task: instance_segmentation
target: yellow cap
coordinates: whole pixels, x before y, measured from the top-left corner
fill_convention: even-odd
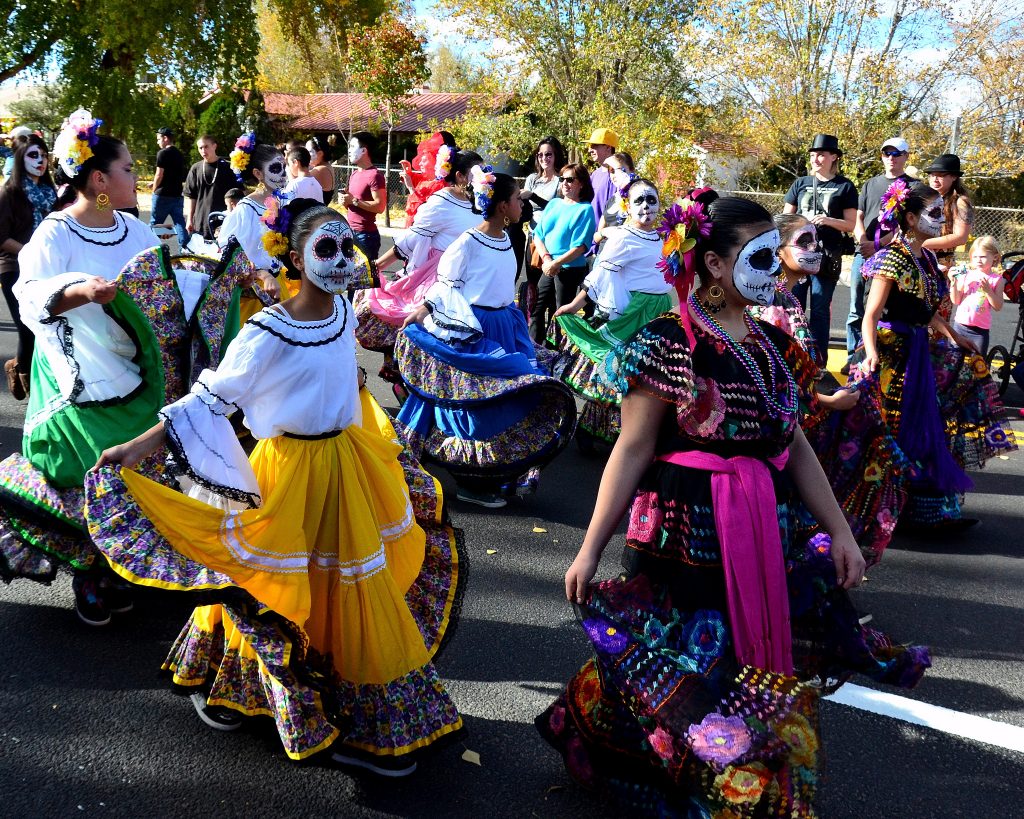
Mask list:
[[[598,128],[593,131],[589,140],[588,144],[593,145],[605,145],[617,149],[619,145],[619,137],[617,133],[607,128]]]

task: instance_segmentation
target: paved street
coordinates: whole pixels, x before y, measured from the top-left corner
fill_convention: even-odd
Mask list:
[[[561,580],[586,527],[604,462],[582,457],[573,445],[544,473],[539,495],[494,513],[452,502],[453,521],[465,530],[472,570],[458,631],[438,666],[466,720],[466,737],[421,765],[415,776],[394,783],[352,776],[319,763],[295,764],[286,760],[270,721],[256,721],[233,734],[214,733],[199,721],[188,701],[172,695],[156,671],[191,608],[186,596],[152,591],[142,593],[135,611],[98,630],[81,625],[73,615],[70,582],[64,575],[48,588],[21,580],[0,590],[0,816],[95,816],[596,817],[617,815],[569,781],[556,754],[541,742],[531,723],[588,654],[563,596]],[[977,490],[968,497],[967,512],[983,522],[965,535],[931,543],[898,538],[855,600],[897,638],[931,644],[935,666],[916,691],[891,693],[1002,723],[1024,732],[1024,543],[1024,452],[975,475]],[[819,811],[827,819],[882,817],[1006,817],[1018,815],[1024,754],[829,701],[821,709],[825,745]],[[19,447],[24,407],[0,389],[0,457]],[[1009,343],[1017,308],[1007,304],[993,333],[993,343]],[[15,334],[4,309],[0,326],[0,362],[14,354]],[[615,574],[622,534],[607,550],[600,575]],[[372,377],[370,386],[386,407],[396,403],[383,383]],[[836,290],[837,332],[845,315],[847,289]],[[1013,385],[1007,397],[1014,418],[1024,395]],[[374,374],[380,357],[364,353],[364,365]],[[466,749],[479,753],[480,766],[461,759]],[[998,726],[981,732],[999,741]],[[954,728],[969,721],[954,716]]]

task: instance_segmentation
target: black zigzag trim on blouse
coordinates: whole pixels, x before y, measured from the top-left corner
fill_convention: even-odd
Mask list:
[[[266,210],[266,206],[260,204],[248,197],[246,197],[241,200],[240,205],[246,205],[259,215],[262,215]]]
[[[346,308],[341,326],[337,333],[326,339],[314,341],[299,341],[288,336],[261,322],[256,320],[260,314],[255,315],[246,322],[266,331],[291,346],[302,347],[310,347],[323,346],[334,342],[347,331],[348,312]],[[333,322],[329,321],[324,324],[318,325],[298,325],[282,322],[295,329],[321,329],[329,326]],[[335,311],[337,316],[337,302],[335,302]]]
[[[432,196],[437,196],[443,200],[455,206],[472,211],[472,204],[467,200],[462,200],[456,197],[445,189],[435,192]]]
[[[647,241],[657,242],[661,241],[661,236],[655,231],[642,231],[630,225],[624,225],[623,227],[626,231],[640,239]]]
[[[483,246],[489,249],[499,251],[507,251],[512,249],[512,244],[507,234],[503,236],[505,242],[507,242],[506,246],[499,246],[495,244],[490,244],[490,242],[499,242],[503,239],[497,239],[481,234],[474,228],[467,232],[469,236]],[[480,238],[482,236],[485,238]]]
[[[242,408],[234,402],[225,399],[209,388],[201,379],[197,379],[196,384],[202,387],[207,394],[223,404],[233,408],[227,412],[222,413],[215,410],[207,404],[208,409],[215,414],[224,417],[228,417],[235,411],[243,412]]]
[[[123,228],[121,235],[111,241],[102,241],[91,238],[75,229],[72,225],[73,220],[69,217],[47,217],[47,219],[53,218],[53,220],[63,224],[73,235],[87,243],[99,246],[108,247],[119,245],[127,239],[129,231],[128,224],[122,215],[115,211],[115,224],[110,228],[93,229],[78,225],[84,230],[88,230],[96,234],[110,234]]]
[[[165,422],[166,441],[172,457],[179,471],[188,476],[192,481],[208,490],[231,500],[244,504],[250,508],[256,508],[259,504],[259,496],[236,488],[218,484],[207,479],[196,472],[190,464],[183,445],[174,429],[173,423],[168,423],[162,412],[160,416]],[[199,438],[207,448],[213,451],[206,442]]]

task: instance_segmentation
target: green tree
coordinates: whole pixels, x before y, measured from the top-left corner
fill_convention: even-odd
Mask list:
[[[378,114],[381,127],[387,134],[386,145],[385,174],[389,174],[391,162],[392,133],[397,123],[410,106],[410,93],[428,77],[428,70],[424,39],[394,14],[385,14],[372,26],[357,26],[350,29],[347,35],[347,48],[350,69],[364,91],[373,110]],[[384,221],[390,224],[387,210]]]
[[[440,45],[429,57],[428,63],[429,75],[429,85],[432,91],[438,93],[472,93],[485,90],[486,80],[484,69],[454,51],[448,45]]]
[[[223,92],[218,94],[210,101],[198,119],[197,128],[197,137],[206,134],[213,136],[217,141],[220,155],[226,156],[234,146],[235,141],[243,129],[239,114],[245,103],[240,94],[232,92]]]

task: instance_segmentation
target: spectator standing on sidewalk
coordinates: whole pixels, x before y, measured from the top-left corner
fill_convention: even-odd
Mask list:
[[[812,174],[796,179],[785,196],[784,214],[798,213],[815,225],[818,237],[822,245],[823,256],[819,271],[805,277],[804,282],[793,287],[792,292],[803,308],[807,310],[807,298],[810,293],[809,328],[823,367],[827,364],[831,317],[831,303],[842,265],[842,233],[854,231],[858,204],[857,190],[851,181],[839,173],[839,163],[843,154],[837,136],[826,134],[817,134],[809,149],[809,167]]]
[[[205,240],[212,241],[216,238],[208,223],[211,212],[218,212],[226,210],[225,193],[237,185],[237,179],[227,160],[218,156],[216,139],[209,135],[202,135],[197,142],[197,150],[202,158],[189,169],[183,188],[185,206],[186,228],[190,236],[198,234]]]
[[[598,167],[590,175],[591,185],[594,195],[591,205],[594,211],[595,219],[595,224],[600,225],[602,216],[606,208],[612,201],[617,192],[605,163],[619,148],[619,137],[617,133],[607,128],[600,127],[594,130],[589,141],[589,159]]]
[[[903,137],[894,137],[885,141],[880,148],[884,173],[868,180],[861,189],[854,233],[856,251],[851,265],[850,288],[850,307],[847,323],[847,345],[848,363],[844,370],[848,369],[849,361],[860,342],[866,294],[865,282],[861,275],[861,267],[877,250],[889,244],[895,234],[891,232],[879,232],[878,214],[882,197],[894,180],[901,178],[909,185],[916,181],[905,173],[910,147]],[[876,233],[878,244],[876,248]]]
[[[375,217],[386,210],[387,204],[386,180],[382,172],[374,166],[371,153],[376,144],[373,136],[367,132],[358,132],[349,139],[348,156],[350,164],[359,168],[351,175],[343,202],[348,210],[347,219],[355,235],[355,239],[369,259],[377,259],[380,255],[381,239]]]
[[[169,127],[162,127],[157,130],[157,143],[160,149],[156,158],[156,167],[153,180],[150,186],[153,193],[150,222],[150,227],[165,224],[168,217],[171,219],[180,248],[184,249],[189,239],[184,216],[184,205],[183,190],[186,174],[186,158],[174,144],[175,134]]]

